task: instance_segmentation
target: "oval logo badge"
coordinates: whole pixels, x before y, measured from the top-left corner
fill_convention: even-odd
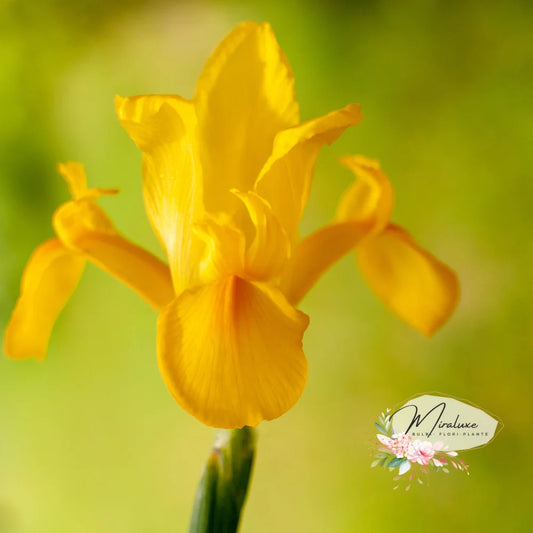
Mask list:
[[[429,441],[442,441],[450,450],[457,451],[481,447],[489,443],[503,427],[501,421],[471,403],[435,393],[419,395],[406,402],[392,413],[391,417],[393,433],[404,433],[410,435],[414,439],[418,438]]]

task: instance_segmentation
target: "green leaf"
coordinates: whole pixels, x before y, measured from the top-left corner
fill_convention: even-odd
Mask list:
[[[389,468],[395,468],[399,466],[401,466],[399,465],[405,461],[403,460],[405,459],[396,457],[392,459],[388,465]]]
[[[381,433],[387,435],[387,431],[379,424],[376,421],[375,425],[378,430]]]
[[[411,465],[410,461],[406,458],[404,458],[399,466],[399,474],[402,475],[407,472],[411,469]]]

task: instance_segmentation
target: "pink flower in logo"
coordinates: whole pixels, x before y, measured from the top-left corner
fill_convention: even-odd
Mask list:
[[[392,439],[383,435],[377,435],[378,439],[385,447],[396,455],[396,457],[401,458],[405,457],[411,443],[411,437],[407,434],[401,433],[392,435]]]
[[[391,451],[396,454],[396,457],[401,458],[405,457],[411,444],[411,436],[404,433],[399,433],[401,434],[396,434],[392,436],[392,442]]]
[[[437,442],[434,444],[428,441],[422,441],[418,439],[411,443],[407,451],[406,456],[410,462],[416,462],[423,466],[428,465],[430,461],[433,457],[435,455],[435,451],[442,449],[443,443],[441,442]]]

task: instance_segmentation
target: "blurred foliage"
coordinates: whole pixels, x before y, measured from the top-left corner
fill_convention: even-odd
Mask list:
[[[458,271],[464,291],[460,307],[450,323],[430,341],[411,331],[379,304],[361,281],[351,258],[346,258],[328,273],[301,306],[312,318],[304,343],[310,364],[309,384],[299,404],[280,420],[260,425],[256,470],[244,517],[242,532],[405,531],[528,531],[533,518],[527,489],[532,473],[527,459],[531,440],[528,408],[531,404],[531,273],[530,218],[533,117],[530,101],[533,87],[532,2],[469,1],[239,2],[4,0],[0,2],[0,255],[0,324],[3,328],[16,299],[20,275],[32,248],[52,234],[50,215],[68,193],[55,171],[56,162],[71,159],[85,163],[91,186],[120,186],[121,196],[101,201],[124,233],[152,250],[159,250],[145,217],[140,192],[140,155],[114,117],[113,94],[176,93],[191,97],[196,78],[210,50],[235,23],[247,19],[270,22],[295,71],[298,96],[304,120],[354,101],[362,104],[365,120],[320,157],[310,204],[302,224],[303,234],[332,218],[337,199],[352,177],[335,162],[344,153],[361,153],[378,158],[395,185],[397,203],[393,218],[410,230],[417,239]],[[175,405],[159,376],[155,358],[155,315],[135,295],[91,266],[57,324],[46,363],[0,361],[0,531],[13,533],[185,531],[211,433]],[[435,390],[466,398],[502,417],[506,427],[491,446],[465,455],[472,476],[452,475],[433,478],[431,487],[404,493],[393,492],[390,474],[369,469],[373,424],[378,413],[417,393]]]

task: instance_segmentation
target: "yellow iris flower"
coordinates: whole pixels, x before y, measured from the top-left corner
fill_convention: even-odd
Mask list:
[[[176,402],[207,426],[237,428],[276,418],[288,410],[301,395],[307,378],[307,364],[301,345],[309,318],[295,307],[323,272],[345,254],[355,249],[362,273],[380,298],[409,324],[428,336],[448,319],[458,300],[458,283],[454,272],[418,246],[405,231],[389,223],[393,195],[391,185],[376,162],[355,155],[342,161],[358,178],[343,196],[334,222],[301,240],[297,227],[308,199],[315,160],[323,144],[331,144],[345,129],[361,121],[360,107],[352,105],[300,124],[292,71],[268,24],[241,23],[218,46],[202,72],[192,101],[175,96],[141,96],[116,99],[117,116],[142,152],[143,189],[148,216],[169,260],[168,266],[120,236],[104,212],[94,203],[97,197],[114,191],[87,189],[82,167],[73,163],[59,167],[71,187],[74,199],[59,208],[53,217],[57,237],[41,245],[31,257],[23,277],[21,295],[6,333],[5,352],[13,358],[44,357],[53,323],[77,283],[87,259],[131,286],[160,312],[157,341],[158,362],[164,380]]]

